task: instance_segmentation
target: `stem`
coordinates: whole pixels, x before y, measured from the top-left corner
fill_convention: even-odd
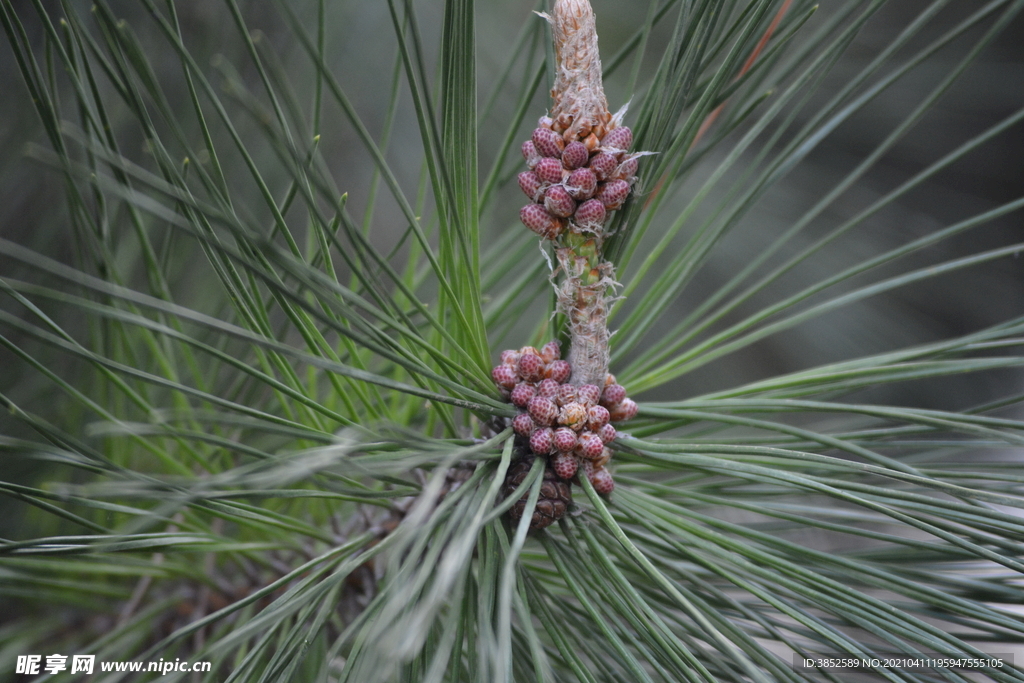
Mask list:
[[[571,344],[568,359],[572,367],[572,382],[577,385],[593,384],[603,388],[608,370],[610,352],[609,348],[608,311],[605,294],[607,288],[613,281],[614,265],[603,260],[602,240],[596,237],[589,237],[576,233],[568,233],[563,239],[564,247],[558,249],[556,253],[565,278],[559,290],[559,306],[569,319]]]

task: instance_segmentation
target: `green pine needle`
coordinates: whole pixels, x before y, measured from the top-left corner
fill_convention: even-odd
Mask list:
[[[613,444],[616,491],[604,498],[581,476],[569,514],[542,532],[529,531],[546,485],[542,458],[508,496],[505,480],[521,451],[507,420],[516,414],[489,377],[499,348],[542,343],[564,333],[553,302],[551,254],[517,221],[519,146],[547,106],[554,66],[545,2],[225,3],[0,1],[2,70],[0,293],[0,608],[0,681],[11,680],[20,655],[94,653],[99,661],[210,661],[210,673],[170,673],[166,680],[243,683],[385,681],[793,683],[804,681],[1024,681],[1024,477],[1021,473],[1023,338],[1016,226],[1024,201],[998,165],[1024,120],[1020,83],[1004,64],[1024,0],[821,3],[804,0],[595,2],[612,109],[631,100],[627,121],[643,156],[635,194],[610,222],[619,298],[613,306],[612,370],[641,405]],[[1018,656],[972,670],[885,667],[883,655]],[[801,659],[868,657],[858,671],[801,666]],[[974,101],[1001,77],[999,102]],[[135,680],[123,673],[96,671],[96,681]],[[506,514],[520,498],[527,506],[517,522]]]

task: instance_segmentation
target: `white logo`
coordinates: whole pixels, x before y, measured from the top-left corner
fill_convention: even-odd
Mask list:
[[[95,655],[73,655],[72,664],[71,674],[82,673],[91,675],[93,673],[95,661]]]
[[[14,671],[15,674],[27,674],[31,675],[39,673],[39,664],[43,659],[43,654],[17,654],[17,667]]]
[[[32,675],[38,674],[40,669],[41,655],[19,655],[17,658],[16,669],[16,673]]]
[[[46,662],[45,671],[51,675],[56,674],[67,669],[67,656],[58,654],[54,654],[46,656]]]

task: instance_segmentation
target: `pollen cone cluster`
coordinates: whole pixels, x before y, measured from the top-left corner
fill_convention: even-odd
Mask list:
[[[585,475],[600,494],[609,495],[614,488],[614,481],[605,466],[613,455],[606,445],[616,439],[616,428],[610,423],[628,420],[636,415],[637,407],[612,375],[607,375],[601,386],[591,384],[577,385],[571,383],[571,369],[568,362],[560,359],[559,342],[551,341],[539,351],[533,347],[503,351],[500,364],[492,369],[492,377],[502,392],[521,412],[511,422],[517,437],[532,456],[545,458],[547,462],[545,478],[537,508],[531,521],[531,530],[544,528],[563,516],[571,499],[571,482]],[[505,478],[504,496],[508,496],[525,477],[533,458],[528,457],[517,462]],[[510,512],[514,522],[522,517],[525,497],[514,505]]]
[[[551,16],[544,15],[551,24],[556,58],[556,74],[549,114],[541,118],[530,139],[521,146],[529,170],[519,175],[520,186],[533,203],[522,208],[520,216],[526,226],[546,239],[556,240],[564,234],[591,235],[601,240],[608,214],[621,206],[628,196],[635,178],[638,159],[629,153],[633,133],[609,112],[603,87],[595,17],[588,0],[556,0]]]
[[[638,158],[628,153],[633,138],[629,128],[622,126],[608,130],[606,122],[573,133],[571,116],[564,115],[562,122],[543,116],[530,139],[523,143],[522,152],[530,170],[520,173],[518,178],[521,189],[533,201],[521,209],[520,217],[525,226],[542,237],[555,241],[565,233],[602,237],[604,226],[611,212],[621,207],[630,194],[638,165]],[[588,133],[584,139],[575,139],[584,132]]]

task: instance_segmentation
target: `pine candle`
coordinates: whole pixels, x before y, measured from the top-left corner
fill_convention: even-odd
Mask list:
[[[612,213],[625,203],[635,182],[639,155],[629,152],[634,140],[631,130],[609,112],[603,88],[594,14],[588,0],[556,0],[551,16],[542,15],[551,23],[555,46],[556,68],[552,108],[521,147],[528,169],[518,175],[519,186],[531,201],[519,211],[522,223],[543,239],[553,241],[562,282],[558,287],[558,305],[569,321],[571,342],[567,362],[560,359],[558,343],[552,342],[539,351],[531,347],[502,353],[502,364],[494,368],[493,378],[509,400],[523,411],[511,423],[531,454],[548,459],[545,477],[568,481],[583,473],[601,495],[609,495],[615,483],[605,467],[612,455],[606,444],[616,438],[614,423],[634,417],[638,408],[608,372],[610,335],[607,324],[607,288],[615,284],[614,265],[604,259],[605,227]],[[535,514],[530,528],[543,528],[562,516],[566,505],[544,497],[549,488],[546,480],[541,497],[545,514]],[[522,517],[520,500],[512,510],[513,520]],[[525,477],[519,467],[509,474],[510,480]]]

